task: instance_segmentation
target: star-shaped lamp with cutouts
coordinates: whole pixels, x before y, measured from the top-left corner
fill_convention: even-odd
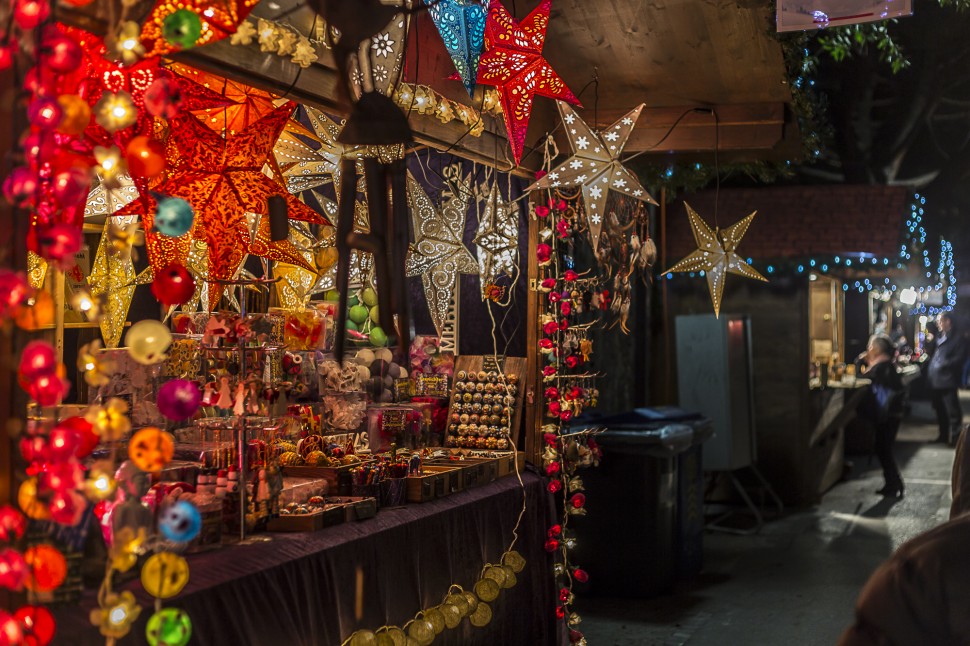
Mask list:
[[[408,277],[421,276],[432,320],[440,336],[443,329],[448,310],[461,274],[477,274],[479,269],[476,260],[462,242],[466,215],[472,191],[467,181],[461,184],[446,187],[442,192],[443,206],[438,210],[419,183],[409,175],[407,182],[407,190],[415,236],[415,240],[406,258],[406,273]]]
[[[515,21],[499,0],[491,0],[485,30],[485,49],[480,60],[477,83],[496,87],[500,97],[510,145],[516,164],[521,161],[534,98],[536,94],[578,105],[579,101],[541,54],[549,20],[551,0],[544,0],[520,23]]]
[[[757,212],[755,211],[733,225],[724,229],[711,229],[697,213],[685,202],[686,209],[697,246],[696,250],[667,270],[667,274],[675,272],[705,272],[716,317],[719,317],[725,278],[728,273],[767,282],[767,279],[754,269],[736,253],[736,249],[747,229]]]
[[[206,241],[208,250],[208,279],[213,280],[231,280],[247,253],[312,269],[296,248],[288,240],[272,241],[269,235],[268,217],[264,217],[253,235],[246,213],[267,216],[269,196],[282,195],[286,199],[289,219],[325,224],[325,219],[286,191],[285,187],[263,174],[262,170],[293,109],[291,105],[285,105],[257,120],[237,134],[224,138],[190,114],[172,120],[166,152],[169,171],[165,179],[154,188],[155,193],[184,199],[191,204],[195,213],[194,234],[187,234]],[[153,199],[143,196],[117,213],[121,215],[141,214],[152,268],[160,268],[152,250],[152,238],[159,235],[151,231],[154,210]],[[215,306],[221,290],[210,290],[210,306]],[[186,263],[187,244],[182,256],[165,260]]]
[[[502,196],[497,179],[491,186],[474,241],[478,249],[479,273],[483,292],[488,284],[493,283],[501,275],[513,276],[515,272],[518,253],[518,205],[506,201]]]
[[[581,186],[593,250],[597,250],[603,221],[608,191],[613,190],[653,204],[657,203],[642,186],[635,175],[623,166],[619,158],[643,108],[642,104],[625,115],[605,130],[593,131],[566,102],[557,102],[574,155],[533,184],[526,190]]]
[[[484,37],[487,14],[482,0],[424,0],[429,9],[429,13],[437,29],[459,75],[470,97],[474,94],[480,58],[484,44]]]

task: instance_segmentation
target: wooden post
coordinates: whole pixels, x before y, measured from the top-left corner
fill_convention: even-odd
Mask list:
[[[528,261],[527,285],[526,344],[527,366],[525,384],[525,419],[524,423],[526,459],[540,465],[540,457],[541,442],[537,441],[542,417],[537,414],[540,395],[540,388],[538,344],[538,265],[535,252],[539,236],[539,222],[530,212],[528,223],[528,245],[527,249]]]

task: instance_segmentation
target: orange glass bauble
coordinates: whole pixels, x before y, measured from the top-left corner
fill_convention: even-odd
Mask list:
[[[62,118],[56,129],[59,133],[71,136],[77,136],[83,133],[89,124],[91,117],[91,112],[89,104],[82,98],[76,94],[63,94],[56,99],[62,110]]]
[[[38,499],[38,485],[36,477],[30,477],[21,484],[18,493],[18,504],[26,516],[35,520],[45,520],[50,518],[50,511],[46,503]]]
[[[141,177],[154,177],[161,173],[165,168],[164,146],[159,142],[146,136],[136,136],[131,140],[126,149],[129,172],[134,176]]]
[[[33,303],[18,306],[14,312],[14,321],[19,328],[26,330],[35,330],[53,324],[54,318],[54,299],[47,291],[41,290],[34,295]]]
[[[24,552],[24,559],[32,571],[27,583],[27,588],[35,592],[48,592],[54,590],[63,583],[67,573],[66,560],[60,551],[50,545],[43,544],[30,547]]]

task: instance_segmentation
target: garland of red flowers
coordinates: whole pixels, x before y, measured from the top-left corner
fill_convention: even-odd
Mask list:
[[[578,627],[582,619],[574,610],[574,584],[588,581],[588,573],[570,559],[576,539],[569,527],[570,517],[586,514],[586,498],[582,480],[576,473],[579,468],[598,465],[601,453],[590,430],[571,431],[570,424],[585,408],[596,405],[599,393],[595,385],[596,375],[589,371],[592,342],[587,335],[591,322],[578,323],[581,314],[593,314],[593,318],[609,307],[609,291],[600,288],[599,279],[576,271],[569,250],[577,233],[577,211],[566,199],[559,195],[535,207],[534,214],[541,222],[540,242],[535,251],[539,269],[538,289],[543,295],[539,323],[542,334],[537,348],[543,360],[542,373],[544,412],[542,463],[548,490],[561,501],[558,523],[548,528],[545,549],[556,556],[554,570],[558,589],[557,618],[566,622],[570,642],[582,646],[587,642]]]

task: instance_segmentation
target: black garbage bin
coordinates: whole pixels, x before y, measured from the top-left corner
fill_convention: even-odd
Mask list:
[[[590,573],[590,593],[601,596],[652,597],[667,591],[678,575],[697,574],[701,565],[703,522],[703,481],[700,446],[712,433],[711,422],[705,418],[674,408],[641,408],[618,415],[584,420],[609,429],[595,437],[603,449],[604,456],[599,468],[584,471],[582,475],[590,505],[590,517],[577,525],[577,543],[573,557]]]

